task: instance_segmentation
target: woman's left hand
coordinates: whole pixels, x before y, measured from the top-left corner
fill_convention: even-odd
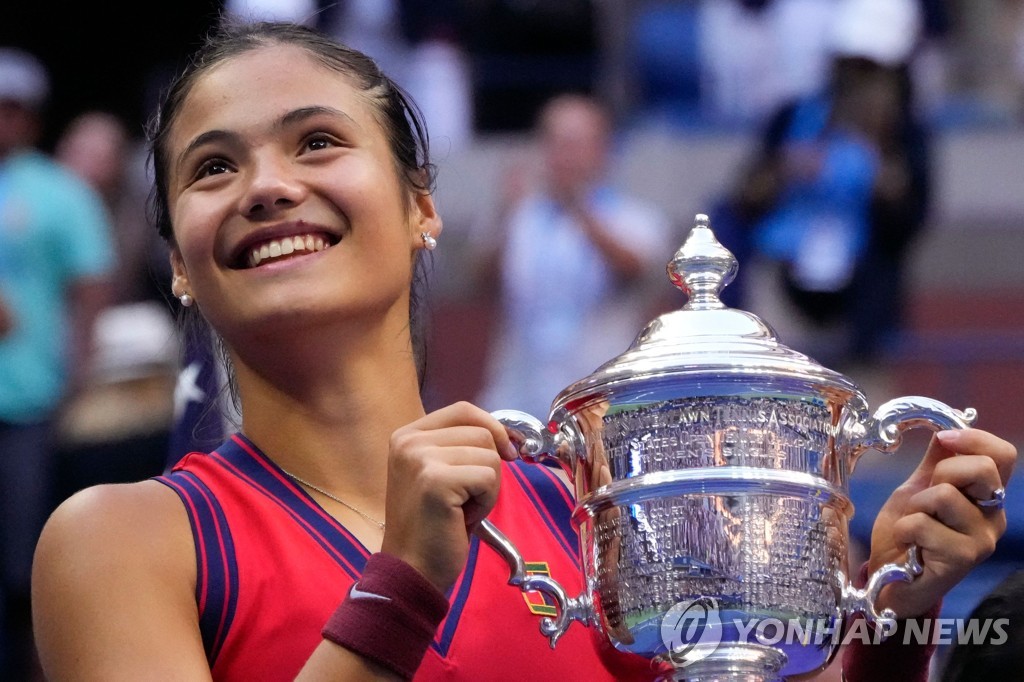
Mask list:
[[[885,587],[876,605],[878,609],[890,607],[902,618],[916,617],[928,612],[970,571],[992,554],[1007,525],[1005,510],[1000,507],[980,507],[978,501],[992,500],[995,491],[1006,487],[1016,463],[1017,452],[1012,444],[988,432],[977,429],[941,431],[934,436],[920,465],[891,496],[878,514],[872,532],[869,570],[873,572],[885,563],[904,563],[909,545],[918,546],[923,573],[909,583],[898,582]]]

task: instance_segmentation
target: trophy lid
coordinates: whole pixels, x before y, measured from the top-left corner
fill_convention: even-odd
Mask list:
[[[837,395],[844,401],[854,396],[863,396],[851,380],[780,343],[772,327],[752,313],[727,307],[720,299],[721,292],[737,275],[738,263],[734,255],[718,241],[710,228],[708,216],[698,213],[693,229],[667,266],[669,280],[689,298],[683,308],[660,315],[648,324],[624,353],[600,366],[593,374],[565,388],[553,401],[551,415],[626,392],[632,395],[696,396],[705,391],[710,395],[739,391],[753,394],[783,381],[790,389]]]

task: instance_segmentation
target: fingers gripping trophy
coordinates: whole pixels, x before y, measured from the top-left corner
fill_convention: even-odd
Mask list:
[[[902,563],[881,566],[860,590],[851,585],[849,561],[849,479],[860,456],[870,448],[889,453],[899,447],[904,429],[921,426],[937,430],[970,427],[976,415],[924,397],[898,397],[870,412],[864,394],[850,379],[781,344],[770,326],[751,313],[725,307],[719,293],[737,274],[737,259],[715,239],[706,216],[698,214],[694,228],[668,265],[669,278],[688,297],[685,305],[650,322],[629,349],[557,395],[547,421],[514,410],[494,413],[510,430],[524,460],[557,459],[571,475],[578,500],[573,519],[580,532],[584,592],[573,597],[548,576],[528,575],[519,552],[492,523],[485,521],[477,531],[508,561],[513,586],[550,595],[559,606],[557,616],[543,620],[541,629],[554,646],[573,621],[580,621],[616,648],[671,665],[675,680],[776,680],[825,668],[838,649],[845,620],[858,613],[886,632],[898,614],[874,608],[880,590],[892,581],[911,581],[922,571],[913,546]],[[785,632],[766,631],[766,622]]]

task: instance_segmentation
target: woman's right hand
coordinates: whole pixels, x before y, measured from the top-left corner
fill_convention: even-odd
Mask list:
[[[496,503],[501,477],[500,460],[513,460],[519,457],[503,425],[486,411],[467,402],[460,402],[435,411],[394,432],[390,442],[386,508],[387,528],[381,549],[413,566],[443,592],[458,578],[468,557],[470,533],[487,515]]]

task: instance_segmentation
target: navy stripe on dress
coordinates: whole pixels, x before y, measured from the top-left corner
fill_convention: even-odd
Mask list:
[[[306,491],[287,475],[254,444],[241,434],[235,434],[214,453],[216,461],[253,488],[276,503],[300,525],[314,541],[318,543],[339,566],[356,581],[362,573],[370,553],[362,543],[333,517],[326,512]]]
[[[194,474],[183,471],[176,471],[154,478],[176,492],[186,508],[192,529],[196,550],[197,572],[196,596],[200,617],[200,628],[207,659],[212,670],[229,631],[237,608],[238,590],[238,574],[234,543],[223,509],[207,486]]]
[[[518,461],[508,463],[513,476],[536,507],[549,530],[578,568],[580,567],[579,550],[579,537],[571,521],[571,517],[574,504],[571,496],[563,483],[549,467]]]
[[[443,657],[447,657],[448,653],[462,614],[469,596],[480,548],[480,541],[476,535],[471,535],[467,561],[463,571],[455,585],[451,589],[448,596],[450,604],[449,612],[439,628],[431,647]]]

